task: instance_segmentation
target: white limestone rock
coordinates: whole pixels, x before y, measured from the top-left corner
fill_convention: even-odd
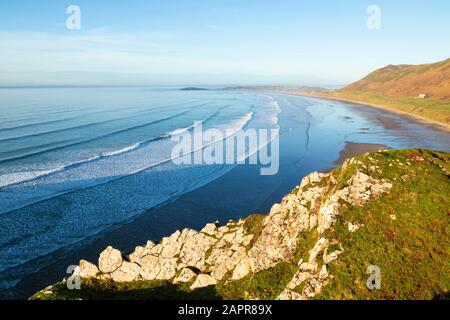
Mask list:
[[[192,290],[199,289],[197,288],[202,288],[210,286],[216,285],[217,283],[216,279],[208,275],[204,274],[199,274],[201,275],[198,275],[195,281],[190,288]]]
[[[97,266],[85,260],[81,260],[79,264],[78,269],[76,273],[76,275],[80,276],[80,277],[85,279],[94,278],[100,273],[100,271]]]
[[[196,275],[192,270],[188,268],[184,268],[178,276],[174,279],[174,283],[185,283],[189,282],[195,278],[196,276]]]
[[[122,264],[123,262],[123,258],[122,254],[119,250],[112,248],[114,247],[109,246],[100,254],[99,261],[99,269],[104,273],[111,273],[118,269]]]
[[[157,268],[159,262],[159,258],[155,256],[151,255],[147,255],[141,259],[141,268],[140,273],[141,277],[145,280],[154,280],[160,271],[161,270]]]
[[[245,277],[251,272],[251,268],[250,261],[248,257],[244,257],[244,258],[240,260],[240,261],[235,268],[232,275],[232,280],[237,280],[241,279]]]
[[[140,276],[140,266],[135,263],[124,261],[120,267],[118,269],[111,273],[111,278],[113,281],[120,282],[129,282],[136,281],[140,279],[139,274]]]
[[[205,263],[205,257],[206,253],[218,240],[205,234],[196,232],[189,232],[180,253],[179,257],[181,260],[181,262],[190,267],[194,267],[204,272],[206,268]]]

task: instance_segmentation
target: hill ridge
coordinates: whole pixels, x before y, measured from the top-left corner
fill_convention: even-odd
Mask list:
[[[374,92],[389,96],[400,97],[398,96],[411,97],[416,97],[423,92],[431,97],[436,97],[450,99],[450,58],[436,63],[415,65],[405,64],[394,65],[392,64],[374,71],[362,79],[347,86],[342,90],[357,90],[367,92]]]

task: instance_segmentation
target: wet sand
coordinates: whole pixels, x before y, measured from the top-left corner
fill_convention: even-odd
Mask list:
[[[350,142],[346,142],[344,149],[341,151],[339,157],[335,162],[338,165],[342,165],[346,159],[353,157],[358,156],[365,153],[388,149],[388,147],[384,145],[380,144],[360,143]]]
[[[414,121],[424,123],[422,124],[434,125],[438,129],[443,131],[450,132],[450,125],[437,121],[415,114],[410,113],[393,108],[384,105],[355,100],[351,99],[347,99],[330,96],[322,94],[308,93],[301,92],[299,93],[292,92],[289,94],[325,99],[339,101],[344,102],[366,106],[385,110],[406,117],[414,119]]]

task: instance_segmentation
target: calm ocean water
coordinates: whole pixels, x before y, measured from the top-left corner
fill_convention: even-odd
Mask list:
[[[308,172],[332,167],[346,141],[383,144],[393,148],[419,147],[450,151],[449,134],[436,129],[384,111],[339,102],[277,94],[244,93],[219,90],[201,91],[182,91],[177,88],[133,87],[110,88],[64,88],[0,89],[0,289],[14,287],[24,274],[36,272],[43,266],[41,258],[105,232],[114,226],[130,222],[148,209],[204,186],[233,170],[234,165],[191,165],[175,166],[170,160],[173,144],[169,135],[192,130],[194,122],[202,120],[205,128],[232,129],[236,132],[245,128],[281,128],[281,164],[280,175],[273,178],[265,187],[267,195],[256,201],[254,208],[263,208],[271,193],[275,200]],[[246,214],[248,198],[242,196],[246,193],[236,188],[236,193],[227,205]],[[295,177],[295,181],[286,182],[286,176]]]

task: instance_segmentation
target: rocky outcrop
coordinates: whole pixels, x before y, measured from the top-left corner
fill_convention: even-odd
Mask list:
[[[100,271],[97,267],[97,266],[85,260],[81,260],[78,267],[74,270],[74,275],[78,275],[82,278],[92,278],[97,277],[98,274],[99,276]]]
[[[100,255],[99,260],[99,270],[102,272],[107,274],[116,271],[122,265],[123,261],[122,253],[118,250],[114,248],[110,246],[104,250]]]
[[[278,299],[308,299],[318,294],[333,276],[329,271],[329,265],[335,262],[345,250],[336,240],[327,238],[326,233],[335,224],[343,205],[360,206],[389,192],[393,185],[389,181],[376,179],[361,171],[361,166],[352,159],[347,161],[343,167],[355,166],[354,173],[346,180],[335,173],[320,174],[315,172],[304,178],[301,184],[290,194],[284,197],[281,203],[274,205],[269,214],[260,220],[259,228],[253,229],[248,226],[248,220],[232,221],[222,227],[217,223],[209,223],[200,231],[185,229],[174,233],[156,244],[150,241],[144,246],[139,246],[126,257],[118,250],[108,246],[100,255],[97,266],[82,259],[75,273],[83,278],[109,279],[118,282],[164,280],[177,284],[183,283],[188,284],[191,290],[215,285],[222,281],[235,281],[271,268],[283,261],[294,262],[297,266],[296,271]],[[306,232],[314,232],[318,238],[305,256],[296,257],[300,236]],[[356,232],[365,226],[347,221],[349,231]],[[372,172],[379,170],[372,165]]]
[[[264,221],[264,228],[260,236],[253,247],[249,251],[250,264],[253,272],[257,272],[272,267],[277,263],[281,261],[290,259],[293,255],[296,249],[299,233],[312,229],[317,226],[319,217],[316,209],[320,206],[320,202],[326,192],[327,188],[315,186],[323,179],[328,179],[330,175],[314,173],[305,178],[302,182],[297,193],[288,195],[283,199],[281,203],[273,206],[268,217]]]
[[[311,298],[320,293],[323,288],[328,284],[328,281],[333,277],[328,272],[328,265],[337,259],[339,255],[343,253],[344,249],[340,245],[340,249],[332,252],[328,253],[330,244],[337,245],[325,238],[320,238],[309,253],[309,258],[307,262],[302,259],[297,263],[299,268],[283,292],[280,294],[279,299],[284,300],[304,300]],[[303,284],[303,289],[300,291],[296,289]],[[323,264],[319,264],[318,260],[321,260]]]
[[[345,202],[352,205],[363,205],[372,199],[380,197],[383,194],[388,192],[392,188],[392,184],[383,180],[377,180],[359,171],[347,181],[348,186],[342,189],[338,190],[333,194],[327,198],[325,202],[320,209],[318,217],[319,221],[318,231],[321,233],[333,226],[339,213],[339,209],[342,202]]]
[[[211,286],[216,284],[217,282],[218,281],[214,278],[208,275],[205,274],[201,274],[197,276],[195,281],[190,288],[192,290],[205,287]]]

